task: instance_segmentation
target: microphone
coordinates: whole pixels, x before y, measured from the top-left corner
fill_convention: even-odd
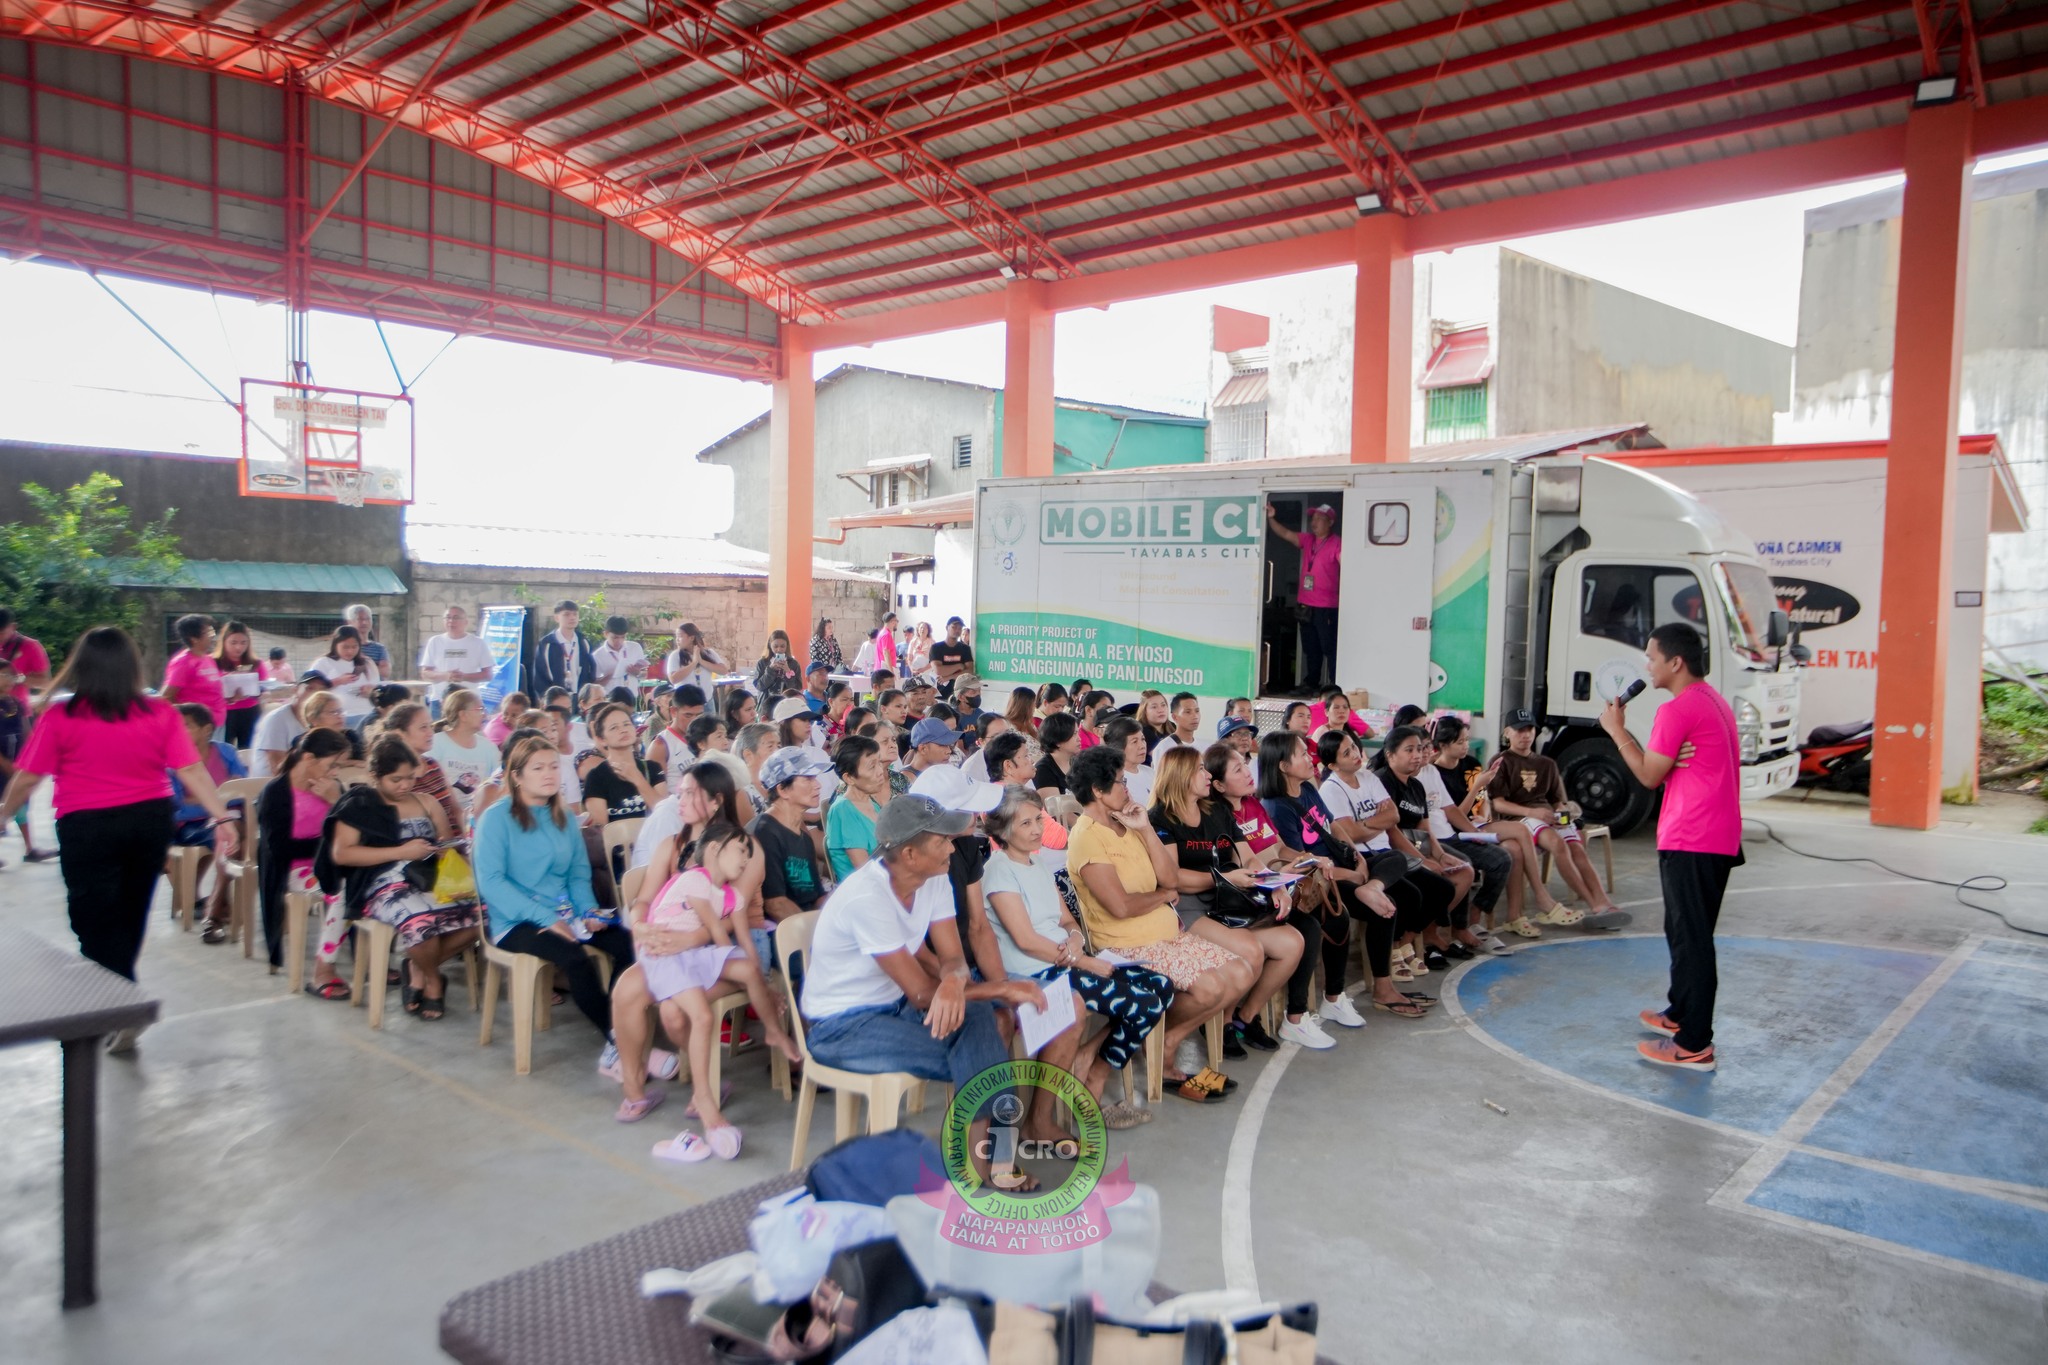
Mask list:
[[[1624,706],[1647,688],[1646,680],[1638,678],[1629,685],[1617,699]]]

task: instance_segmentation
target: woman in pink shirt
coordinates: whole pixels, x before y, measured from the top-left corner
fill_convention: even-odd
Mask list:
[[[225,723],[226,705],[218,664],[213,652],[217,641],[215,624],[210,616],[189,614],[177,619],[173,627],[185,648],[171,658],[167,666],[161,696],[164,701],[173,704],[191,703],[205,706],[213,716],[216,729]]]
[[[221,630],[219,647],[215,659],[225,703],[225,728],[222,738],[233,748],[239,750],[252,748],[253,733],[261,711],[261,688],[271,675],[267,664],[255,659],[249,628],[241,621],[231,621]],[[230,674],[235,676],[236,695],[226,696]]]
[[[0,808],[0,825],[21,808],[46,776],[54,780],[61,867],[68,895],[70,921],[84,957],[133,980],[151,902],[174,832],[170,774],[175,771],[188,797],[218,823],[213,844],[219,856],[231,856],[236,851],[236,829],[175,707],[145,694],[141,658],[131,637],[116,627],[97,627],[83,634],[45,695],[43,707]],[[110,1039],[110,1051],[132,1050],[134,1030]]]
[[[1325,502],[1308,510],[1308,529],[1299,532],[1280,523],[1270,502],[1266,505],[1267,527],[1300,551],[1299,605],[1306,611],[1300,626],[1303,667],[1296,691],[1312,694],[1324,685],[1325,662],[1334,683],[1341,560],[1341,543],[1336,529],[1337,515],[1335,507]]]

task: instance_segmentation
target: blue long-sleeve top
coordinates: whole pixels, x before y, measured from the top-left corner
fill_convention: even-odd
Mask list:
[[[583,833],[573,818],[559,829],[545,810],[533,810],[533,829],[522,829],[513,817],[509,797],[493,803],[475,823],[471,861],[478,890],[488,910],[490,939],[495,943],[518,922],[545,927],[557,922],[564,902],[583,914],[595,913],[598,909]]]
[[[210,819],[210,814],[205,807],[190,798],[179,778],[173,773],[171,777],[172,793],[174,804],[174,823],[181,826]],[[211,741],[214,753],[219,756],[225,774],[215,782],[247,777],[247,772],[236,751],[222,741]]]

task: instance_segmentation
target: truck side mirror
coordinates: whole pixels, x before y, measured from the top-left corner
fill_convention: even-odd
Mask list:
[[[1790,617],[1782,608],[1775,608],[1769,611],[1766,630],[1766,647],[1778,648],[1786,645],[1790,637]]]

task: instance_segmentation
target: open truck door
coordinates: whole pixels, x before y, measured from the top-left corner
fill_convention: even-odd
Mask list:
[[[1434,485],[1371,481],[1355,484],[1347,497],[1341,529],[1343,568],[1340,582],[1336,677],[1348,690],[1362,687],[1369,692],[1374,706],[1396,707],[1409,702],[1428,707],[1432,686],[1430,657],[1436,502]]]

